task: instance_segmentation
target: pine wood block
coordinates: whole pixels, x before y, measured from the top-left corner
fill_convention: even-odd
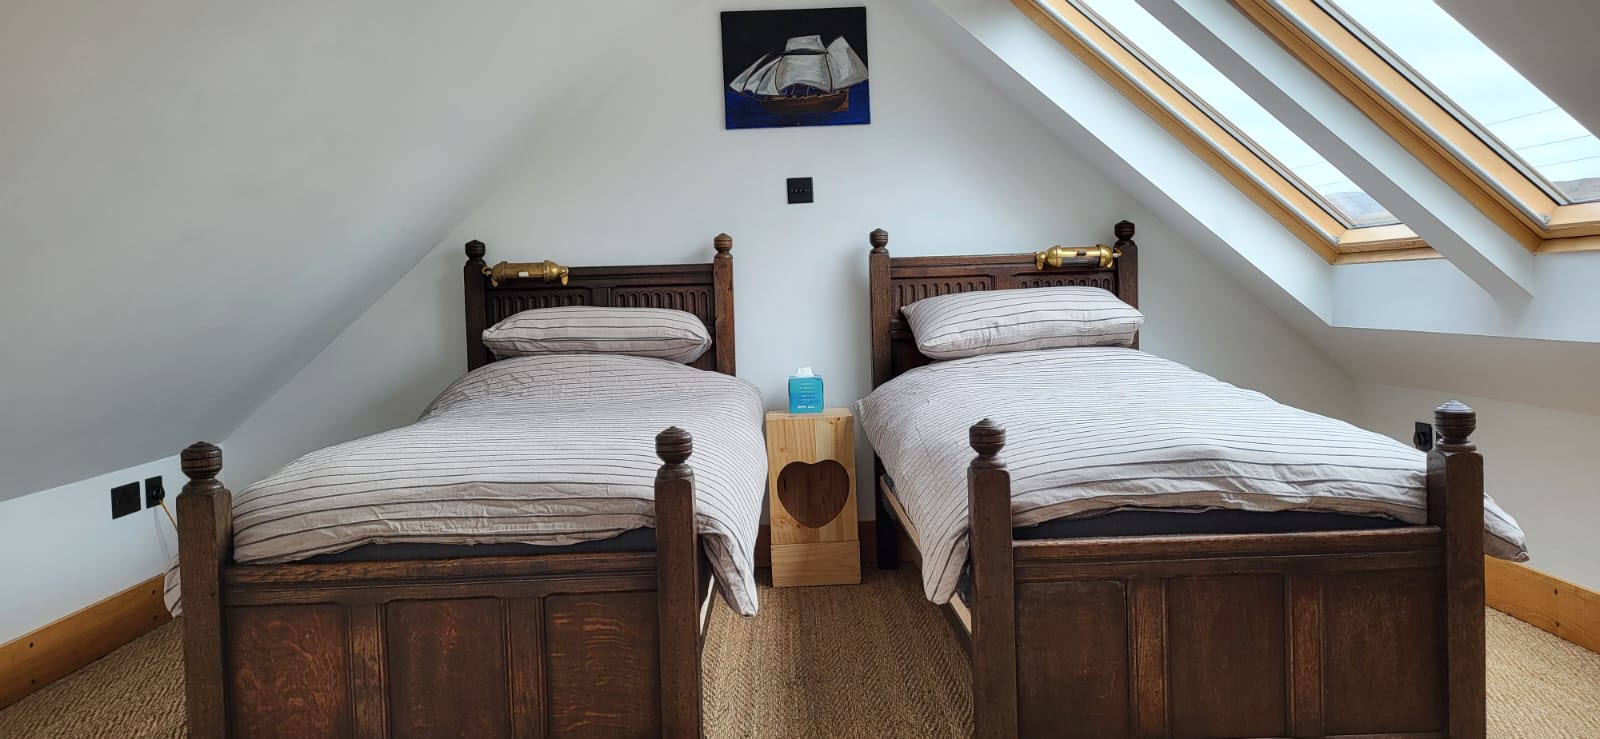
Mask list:
[[[860,583],[859,542],[855,541],[779,545],[774,545],[772,552],[772,568],[773,586],[778,587],[854,584]]]
[[[860,575],[853,417],[848,409],[836,408],[817,414],[793,414],[773,411],[766,416],[773,579],[776,586],[859,583]]]

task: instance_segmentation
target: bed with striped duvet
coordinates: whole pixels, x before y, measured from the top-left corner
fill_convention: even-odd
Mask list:
[[[1387,437],[1286,405],[1144,352],[1121,347],[1086,347],[1000,353],[940,362],[913,369],[883,385],[856,405],[857,417],[895,485],[896,496],[922,547],[924,589],[929,600],[945,604],[955,591],[968,551],[967,467],[973,456],[967,437],[969,426],[987,416],[1006,428],[1007,444],[1001,455],[1011,472],[1014,526],[1023,527],[1063,518],[1093,516],[1127,509],[1286,511],[1320,511],[1388,517],[1415,524],[1426,521],[1425,454]],[[1515,520],[1486,498],[1486,552],[1505,559],[1526,560],[1525,539]]]
[[[234,496],[234,560],[240,563],[287,563],[369,544],[418,543],[462,545],[496,543],[563,545],[606,538],[654,524],[655,434],[672,425],[692,434],[698,532],[723,596],[739,614],[753,615],[757,607],[753,557],[766,476],[760,391],[744,380],[660,359],[596,354],[571,354],[507,358],[471,372],[443,391],[414,424],[308,453]]]

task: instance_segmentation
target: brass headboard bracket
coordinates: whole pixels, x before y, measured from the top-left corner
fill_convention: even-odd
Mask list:
[[[1036,269],[1042,270],[1047,267],[1058,268],[1066,266],[1097,267],[1103,269],[1112,268],[1115,259],[1121,256],[1121,249],[1101,244],[1090,247],[1067,247],[1056,245],[1045,251],[1035,252]]]
[[[483,274],[489,277],[492,286],[499,287],[502,281],[514,279],[541,279],[546,282],[558,281],[563,285],[568,284],[569,268],[548,260],[536,263],[519,263],[501,262],[491,267],[483,267]]]

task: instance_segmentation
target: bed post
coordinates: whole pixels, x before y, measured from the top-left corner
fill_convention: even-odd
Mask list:
[[[715,256],[713,260],[713,306],[715,318],[714,343],[716,354],[716,371],[731,376],[736,375],[736,359],[733,267],[731,251],[733,244],[731,236],[722,232],[714,238]]]
[[[465,243],[467,259],[463,271],[467,349],[467,367],[469,371],[489,363],[489,352],[482,340],[482,333],[487,327],[485,284],[486,278],[484,274],[486,247],[482,241],[472,240]]]
[[[872,387],[876,388],[891,378],[892,374],[889,325],[893,316],[890,276],[890,257],[887,249],[888,233],[879,227],[870,233],[869,275],[871,335]],[[869,483],[875,504],[875,540],[877,564],[880,569],[894,569],[898,567],[899,535],[882,492],[878,488],[884,472],[881,461],[874,455],[874,473]]]
[[[1135,226],[1131,221],[1123,220],[1114,225],[1115,247],[1120,253],[1115,264],[1118,298],[1129,305],[1138,308],[1137,254],[1138,248],[1133,238],[1135,231]],[[1131,348],[1138,348],[1138,338],[1136,334]]]
[[[181,468],[189,479],[177,499],[185,671],[186,719],[190,737],[225,737],[227,732],[223,625],[220,598],[220,572],[231,556],[232,528],[231,493],[216,479],[223,465],[219,447],[200,441],[181,451]]]
[[[1011,498],[1009,471],[998,455],[1005,443],[1005,430],[990,419],[985,419],[969,428],[969,443],[977,455],[969,466],[970,550],[972,597],[970,604],[974,736],[980,739],[1012,739],[1018,732],[1018,694]]]
[[[870,233],[869,273],[871,334],[872,384],[874,388],[888,381],[892,376],[889,327],[892,317],[892,297],[890,293],[890,257],[887,249],[888,233],[879,227]]]
[[[686,463],[692,452],[692,439],[688,431],[672,426],[656,436],[656,453],[664,464],[659,468],[655,483],[658,618],[662,724],[662,736],[674,739],[697,739],[701,732],[701,685],[699,639],[699,609],[698,538],[696,531],[693,471]]]
[[[1475,410],[1453,399],[1435,410],[1435,425],[1442,438],[1428,456],[1428,521],[1444,531],[1445,620],[1447,657],[1448,735],[1455,738],[1483,737],[1486,731],[1485,606],[1483,546],[1484,528],[1484,497],[1483,460],[1470,438],[1476,426]]]

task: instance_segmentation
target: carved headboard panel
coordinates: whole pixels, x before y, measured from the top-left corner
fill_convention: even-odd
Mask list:
[[[1122,300],[1137,307],[1137,246],[1133,240],[1134,224],[1123,220],[1114,226],[1115,248],[1121,254],[1107,267],[1099,264],[1038,267],[1035,254],[981,255],[924,257],[890,257],[887,248],[887,233],[880,229],[871,233],[870,273],[873,383],[875,387],[908,370],[931,361],[917,350],[911,330],[900,312],[901,307],[928,297],[970,291],[1081,285],[1100,287],[1117,295]]]
[[[715,257],[709,263],[612,267],[575,267],[565,270],[565,285],[554,274],[548,283],[539,275],[492,280],[487,272],[486,247],[480,240],[465,244],[467,259],[463,272],[466,314],[466,336],[469,371],[496,360],[481,340],[484,329],[518,312],[530,309],[582,305],[602,307],[649,307],[679,309],[694,314],[704,322],[713,340],[712,345],[692,366],[733,375],[735,371],[734,319],[731,238],[723,233],[714,239]]]

